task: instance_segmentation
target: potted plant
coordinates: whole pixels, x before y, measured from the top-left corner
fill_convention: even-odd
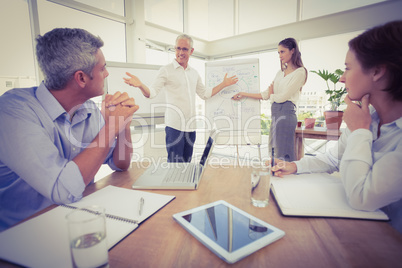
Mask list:
[[[329,95],[328,101],[331,103],[331,107],[329,111],[324,111],[324,115],[327,127],[327,129],[339,129],[342,122],[343,111],[339,111],[339,107],[343,102],[343,96],[347,93],[346,88],[340,87],[340,89],[337,89],[337,84],[340,78],[344,73],[341,69],[337,69],[334,73],[330,73],[326,70],[310,71],[315,73],[325,80],[327,87],[325,93]],[[329,81],[333,83],[333,89],[330,88]]]
[[[307,128],[314,128],[316,119],[313,116],[312,112],[305,112],[301,114],[298,114],[297,118],[298,120],[298,127],[302,127],[301,126],[302,121],[304,121],[304,127]],[[300,126],[299,124],[300,122]]]

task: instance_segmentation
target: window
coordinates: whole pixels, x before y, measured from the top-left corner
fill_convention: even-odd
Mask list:
[[[124,8],[124,0],[76,0],[74,1],[78,2],[97,8],[110,12],[111,12],[117,15],[123,16],[125,15]]]
[[[183,5],[182,0],[144,0],[145,12],[145,20],[152,23],[171,29],[176,31],[183,32]]]
[[[317,106],[323,106],[316,109],[314,116],[322,116],[325,109],[328,109],[327,102],[327,98],[325,91],[327,87],[325,81],[317,75],[309,71],[314,70],[316,71],[325,69],[331,72],[335,71],[337,69],[344,69],[345,65],[344,64],[345,58],[348,48],[348,41],[362,32],[359,31],[350,33],[325,37],[306,40],[301,41],[299,44],[302,55],[303,62],[308,71],[308,78],[306,83],[303,88],[303,92],[309,92],[304,95],[300,96],[299,104],[305,105],[308,100],[308,96],[316,95],[313,97],[317,102]]]
[[[304,20],[316,17],[318,17],[339,12],[356,8],[369,5],[376,3],[382,2],[387,0],[339,0],[335,1],[331,0],[302,0],[302,19]]]
[[[234,35],[234,9],[233,0],[221,0],[217,1],[209,0],[199,0],[195,1],[188,1],[188,26],[189,34],[207,40],[214,40],[222,38],[229,37]]]
[[[280,1],[270,0],[239,0],[239,28],[238,32],[241,34],[259,30],[269,28],[280,25],[291,23],[296,21],[297,17],[297,0],[284,0]]]
[[[303,90],[322,92],[326,87],[324,80],[317,75],[309,71],[314,70],[316,71],[324,69],[332,72],[338,69],[344,69],[344,63],[346,54],[348,50],[348,41],[361,33],[360,31],[350,33],[325,37],[313,39],[304,40],[299,43],[303,62],[308,71],[308,78]]]
[[[209,0],[199,0],[195,1],[188,1],[188,30],[190,35],[207,40],[209,40],[209,18],[208,14],[209,10]]]
[[[115,61],[126,62],[125,25],[126,24],[106,19],[77,10],[57,4],[43,0],[38,0],[38,5],[39,19],[41,34],[43,34],[57,27],[61,27],[82,28],[92,33],[92,34],[100,36],[104,42],[104,46],[102,50],[107,61]]]

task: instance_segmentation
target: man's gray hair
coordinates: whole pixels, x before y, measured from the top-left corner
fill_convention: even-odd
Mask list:
[[[193,48],[193,41],[192,37],[186,34],[183,34],[179,35],[176,39],[176,43],[177,45],[177,41],[181,39],[186,39],[190,41],[190,48]]]
[[[40,67],[43,72],[45,77],[44,82],[48,89],[56,90],[64,88],[73,77],[76,71],[81,70],[92,78],[91,72],[96,64],[96,53],[104,44],[100,37],[96,37],[87,31],[82,29],[60,28],[56,28],[42,36],[38,36],[36,39],[37,43],[36,48],[37,59]]]

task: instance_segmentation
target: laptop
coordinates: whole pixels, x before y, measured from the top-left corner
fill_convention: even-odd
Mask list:
[[[181,189],[193,190],[198,189],[200,182],[204,172],[207,161],[213,149],[216,139],[218,133],[217,130],[213,129],[210,134],[201,158],[199,163],[183,163],[173,162],[163,163],[157,166],[155,164],[151,164],[143,174],[136,180],[132,186],[133,189],[168,189],[172,190]]]

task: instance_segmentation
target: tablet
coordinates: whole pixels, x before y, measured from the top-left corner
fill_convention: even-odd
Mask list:
[[[222,259],[228,263],[234,263],[262,248],[283,237],[285,232],[245,212],[222,200],[179,213],[173,215],[173,218],[184,228],[209,249]]]

